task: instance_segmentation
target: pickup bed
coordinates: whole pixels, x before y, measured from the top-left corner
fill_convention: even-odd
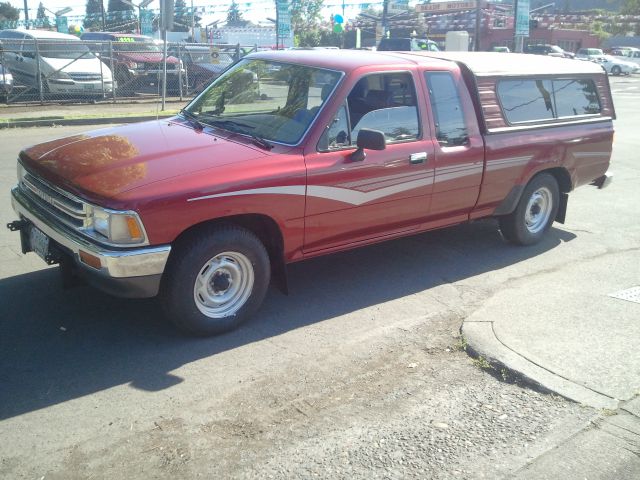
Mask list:
[[[583,184],[608,185],[615,113],[606,73],[595,63],[528,55],[488,53],[321,51],[262,52],[248,56],[230,68],[174,118],[94,131],[26,148],[18,156],[18,184],[12,191],[13,206],[20,218],[8,226],[20,231],[23,248],[113,294],[131,297],[160,296],[169,317],[180,327],[194,334],[209,335],[232,329],[252,315],[260,306],[272,277],[286,291],[286,264],[304,259],[485,217],[497,217],[505,239],[525,246],[539,241],[554,221],[564,222],[569,192]]]

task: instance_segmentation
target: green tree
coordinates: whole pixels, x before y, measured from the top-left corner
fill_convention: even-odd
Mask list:
[[[37,11],[36,18],[38,28],[39,27],[48,28],[52,27],[47,16],[46,11],[42,2],[40,2]]]
[[[134,32],[137,28],[138,20],[133,5],[127,4],[120,0],[109,0],[108,5],[107,25],[106,26],[107,30],[123,32]]]
[[[187,8],[185,0],[175,0],[174,7],[174,19],[172,31],[177,32],[185,32],[190,31],[191,25],[191,17],[190,13]]]
[[[323,0],[293,0],[291,6],[291,24],[294,35],[294,43],[299,46],[318,46],[321,40],[320,35],[321,13],[323,5]]]
[[[85,17],[83,23],[85,29],[90,30],[98,30],[102,28],[102,16],[103,0],[87,0],[85,13]]]
[[[238,5],[235,0],[232,0],[232,2],[227,13],[226,26],[233,27],[244,27],[248,25],[249,21],[242,19],[242,13],[240,10]]]
[[[6,2],[0,2],[0,22],[13,21],[17,21],[19,18],[19,10],[11,5],[10,3]]]
[[[640,0],[626,0],[620,12],[626,15],[640,15]]]

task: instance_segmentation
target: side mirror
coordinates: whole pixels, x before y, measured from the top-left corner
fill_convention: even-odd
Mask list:
[[[351,161],[362,161],[366,158],[365,149],[376,150],[384,150],[386,147],[386,140],[383,132],[376,130],[363,128],[358,132],[357,141],[357,150],[351,154]]]

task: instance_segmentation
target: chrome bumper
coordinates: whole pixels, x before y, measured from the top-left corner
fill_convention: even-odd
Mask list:
[[[598,178],[594,180],[591,184],[601,189],[605,188],[609,186],[613,180],[613,174],[611,171],[607,171],[605,174]]]
[[[91,241],[69,227],[62,224],[46,212],[42,211],[31,199],[22,193],[18,187],[14,187],[11,192],[12,206],[15,211],[21,218],[29,221],[51,239],[70,253],[78,267],[95,276],[101,277],[105,280],[149,276],[157,276],[163,273],[171,249],[169,245],[151,247],[114,249],[102,246]],[[80,261],[79,252],[82,250],[100,259],[101,265],[100,269],[93,268]]]

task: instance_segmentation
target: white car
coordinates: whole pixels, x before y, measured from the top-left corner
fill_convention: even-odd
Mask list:
[[[0,99],[6,99],[10,93],[13,87],[13,77],[10,71],[1,64],[0,65]]]
[[[575,57],[576,59],[587,60],[593,61],[604,56],[604,53],[602,49],[594,48],[582,48],[577,51]]]
[[[623,60],[621,58],[609,55],[604,55],[594,60],[594,61],[602,65],[609,74],[615,75],[619,75],[623,74],[628,75],[640,71],[640,65],[629,61]]]
[[[4,63],[11,71],[15,81],[34,89],[39,89],[38,75],[40,76],[43,93],[60,94],[79,94],[83,96],[100,96],[105,92],[111,92],[113,88],[113,80],[111,70],[99,60],[77,37],[56,32],[36,30],[1,30],[0,35],[0,43],[4,52]]]
[[[617,58],[619,58],[625,61],[635,63],[635,64],[640,65],[640,49],[630,47],[623,56],[617,56]]]

